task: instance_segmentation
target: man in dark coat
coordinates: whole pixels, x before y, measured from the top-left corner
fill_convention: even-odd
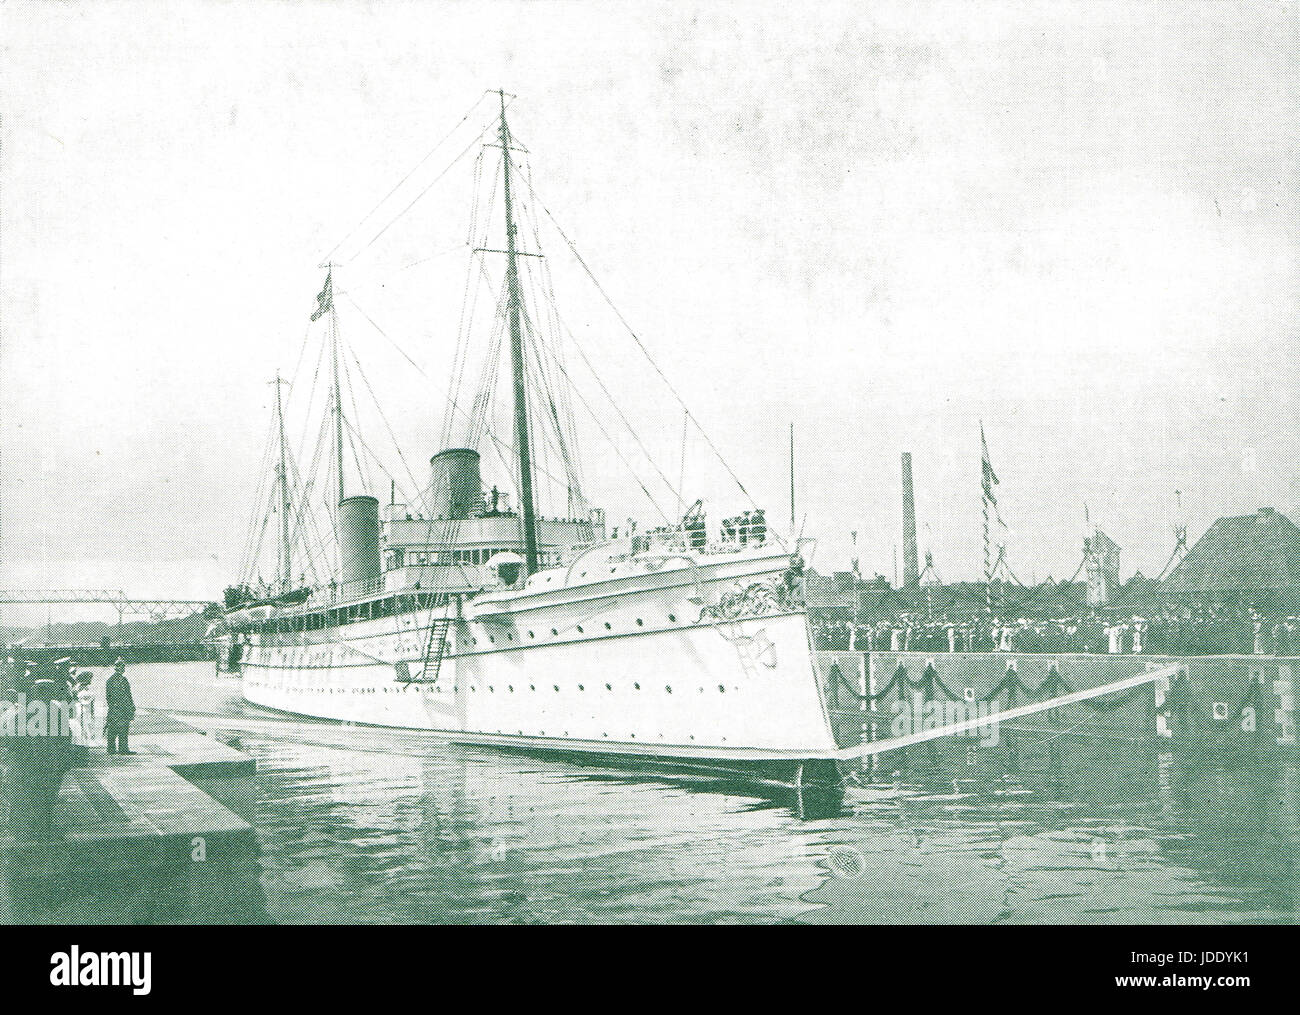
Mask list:
[[[6,693],[6,705],[19,711],[5,727],[5,738],[10,764],[10,826],[15,839],[20,845],[52,839],[52,815],[64,774],[71,766],[69,704],[65,686],[57,670],[45,663],[17,681],[17,686]]]
[[[128,737],[130,723],[136,714],[130,684],[124,673],[125,667],[125,660],[119,657],[114,664],[114,672],[108,679],[105,686],[107,708],[105,722],[105,733],[108,754],[118,753],[126,755],[135,754],[129,748]]]

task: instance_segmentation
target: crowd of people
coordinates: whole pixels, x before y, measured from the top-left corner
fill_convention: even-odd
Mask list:
[[[887,618],[853,619],[832,613],[814,614],[812,624],[816,648],[821,650],[856,651],[987,652],[1139,654],[1185,656],[1236,654],[1275,655],[1300,655],[1300,616],[1268,616],[1246,607],[1183,607],[1165,609],[1148,616],[1095,612],[1060,618],[1000,616],[995,612],[974,616],[951,617],[945,614],[901,613]]]
[[[5,788],[8,801],[10,831],[18,843],[39,842],[51,837],[53,808],[65,771],[87,762],[91,747],[99,741],[91,670],[78,671],[71,658],[34,663],[10,656],[0,668],[0,741],[6,773]],[[103,728],[109,754],[133,754],[128,742],[129,726],[136,713],[130,685],[125,675],[125,661],[119,657],[105,685],[106,711]]]

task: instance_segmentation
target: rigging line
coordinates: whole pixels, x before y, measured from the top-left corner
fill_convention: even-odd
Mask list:
[[[469,336],[478,304],[480,289],[475,280],[475,257],[480,274],[486,276],[486,267],[481,252],[472,254],[466,267],[466,279],[457,331],[456,355],[453,361],[452,380],[449,397],[454,401],[459,401],[468,359]],[[495,204],[500,179],[495,173],[481,238],[476,242],[476,233],[471,233],[470,240],[473,250],[486,247],[492,208]],[[450,446],[453,427],[452,416],[449,412],[445,419],[442,443],[444,447]],[[477,209],[481,196],[481,173],[480,179],[476,181],[474,193],[474,208]],[[480,151],[480,164],[483,159]]]
[[[502,294],[497,298],[487,345],[479,365],[478,376],[468,422],[466,444],[471,447],[476,446],[485,425],[486,415],[491,405],[500,368],[500,353],[505,324],[504,312],[506,295],[503,288]],[[468,368],[468,348],[464,366]],[[458,405],[460,400],[458,395],[452,399]]]
[[[388,335],[356,301],[350,293],[345,293],[349,301],[354,307],[394,348],[421,376],[430,379],[428,375],[418,363],[398,345],[396,341]]]
[[[478,202],[479,198],[482,172],[486,148],[482,147],[476,157],[471,190],[471,201],[469,219],[466,237],[466,245],[472,245],[477,231]]]
[[[530,422],[542,443],[537,447],[539,458],[534,464],[534,471],[548,477],[557,485],[570,491],[568,500],[572,500],[575,487],[575,478],[570,456],[563,446],[563,438],[557,427],[555,434],[541,422],[545,419],[543,408],[535,398],[529,405]],[[496,322],[491,351],[484,361],[484,370],[487,381],[480,380],[480,391],[475,403],[476,426],[485,426],[495,399],[495,394],[499,373],[500,350],[505,323],[504,306],[507,295],[503,288],[502,299],[498,304]],[[553,403],[544,360],[532,348],[538,337],[526,307],[521,307],[521,320],[528,340],[526,344],[525,368],[535,387]],[[547,454],[556,441],[560,442],[560,458],[566,474],[564,480],[555,477],[547,467],[543,455]],[[514,466],[503,461],[507,474],[513,474]]]
[[[616,443],[608,433],[581,392],[573,390],[579,401],[588,412],[598,429],[610,444],[619,459],[645,495],[653,508],[669,525],[675,524],[673,520],[665,513],[651,494],[636,472],[623,456]]]
[[[397,478],[393,471],[389,469],[380,455],[366,441],[362,433],[345,420],[345,426],[348,431],[350,440],[355,440],[360,447],[379,470],[384,477],[396,484]],[[402,489],[402,493],[405,498],[406,490]],[[406,503],[412,503],[409,499]]]
[[[372,485],[369,481],[369,475],[363,468],[356,442],[358,438],[353,425],[344,418],[344,427],[350,449],[353,455],[354,463],[362,490],[370,489]]]
[[[269,511],[263,515],[261,529],[258,535],[254,550],[253,561],[254,565],[260,557],[261,548],[271,515]],[[260,570],[258,573],[260,579]]]
[[[558,311],[558,302],[555,296],[553,279],[548,260],[542,259],[538,272],[543,282],[550,312],[550,325],[554,354],[561,365],[565,364]],[[562,407],[567,423],[569,440],[574,448],[578,447],[578,437],[571,403],[567,387],[561,385],[560,392]],[[539,251],[541,246],[535,213],[530,202],[526,206],[533,227],[535,240]],[[575,467],[581,479],[582,464],[575,452]]]
[[[264,443],[262,458],[259,463],[256,475],[257,481],[251,502],[252,506],[248,518],[248,525],[241,546],[240,566],[239,571],[241,577],[250,566],[249,557],[253,545],[260,516],[264,510],[265,492],[263,485],[266,479],[266,468],[269,463],[267,448]]]
[[[475,397],[471,410],[471,417],[467,431],[467,446],[476,446],[486,426],[486,422],[495,394],[495,390],[500,370],[500,352],[502,345],[503,326],[499,318],[489,338],[487,350],[480,368]]]
[[[479,143],[484,134],[493,129],[495,121],[488,123],[462,151],[455,156],[452,160],[426,187],[363,246],[352,255],[353,261],[366,251],[378,240],[437,184],[441,181],[462,158]]]
[[[401,449],[400,443],[365,372],[357,355],[350,345],[345,341],[344,346],[356,365],[359,374],[377,410],[400,461],[412,484],[416,499],[421,497],[420,485],[416,479]],[[407,500],[407,503],[414,504],[415,500]]]
[[[387,201],[405,184],[416,171],[424,165],[469,118],[484,101],[489,93],[485,91],[448,133],[442,137],[426,155],[368,212],[352,228],[326,255],[322,260],[327,262],[374,214]]]
[[[399,266],[374,269],[376,274],[386,273],[385,279],[375,278],[353,284],[347,289],[334,291],[334,296],[348,295],[352,291],[386,285],[386,278],[448,255],[462,251],[466,248],[466,244],[461,243]]]
[[[307,401],[303,410],[303,417],[309,420],[319,382],[327,343],[321,342],[311,385],[308,390]],[[301,458],[306,448],[308,430],[304,429],[298,447],[298,457]],[[292,402],[294,391],[292,384],[288,401]]]
[[[601,378],[572,331],[556,311],[556,315],[575,348],[628,431],[653,468],[670,492],[680,501],[684,500],[682,493],[670,480],[659,467],[633,428],[611,393]],[[569,376],[562,364],[559,368],[566,378]],[[574,392],[582,400],[582,396],[574,387]]]
[[[310,336],[310,322],[305,327],[302,341],[294,369],[290,375],[289,384],[292,393],[293,386],[297,379],[299,371],[301,367]]]
[[[254,534],[258,526],[258,516],[262,515],[262,526],[266,524],[265,514],[269,497],[269,488],[268,477],[273,456],[275,440],[277,431],[274,416],[272,416],[257,473],[257,482],[252,500],[253,507],[249,519],[249,526],[244,539],[239,572],[241,576],[252,567],[254,561],[252,557],[255,547],[260,547],[260,535],[255,538],[259,541],[254,544]]]
[[[307,541],[307,521],[314,518],[315,510],[312,506],[315,491],[316,473],[319,467],[321,452],[321,444],[318,440],[314,454],[308,468],[308,479],[305,483],[296,460],[291,459],[290,463],[295,479],[295,484],[300,491],[300,495],[293,519],[293,539],[300,536],[305,550],[310,552],[311,548]]]
[[[533,354],[527,358],[527,375],[540,395],[545,396],[546,405],[530,404],[531,430],[538,435],[538,457],[548,461],[551,451],[557,451],[566,476],[565,488],[572,490],[575,482],[569,456],[564,446],[555,411],[554,400],[541,358],[536,348],[537,338],[529,323],[525,323],[526,349]],[[555,419],[556,425],[554,432],[548,424],[550,419]],[[546,411],[549,405],[551,411],[549,418]],[[541,402],[539,397],[533,402]],[[526,321],[526,315],[521,315]]]
[[[345,418],[344,423],[350,435],[350,440],[355,439],[385,477],[396,483],[397,477],[377,451],[368,444],[360,430]],[[417,486],[416,494],[419,495],[418,486],[408,466],[406,472],[412,483]],[[407,465],[398,448],[398,455],[404,467]],[[407,499],[405,503],[414,504],[415,500]],[[405,498],[407,490],[403,487],[402,493]],[[390,437],[392,436],[391,428],[389,428]],[[360,470],[360,462],[357,466]]]
[[[570,479],[570,501],[581,507],[585,516],[587,504],[582,488],[583,484],[582,465],[579,453],[580,446],[577,435],[568,384],[549,378],[549,369],[547,382],[556,432]],[[567,379],[566,367],[549,268],[543,260],[535,275],[529,266],[528,274],[529,284],[539,309],[549,309],[548,321],[550,340],[546,343],[551,356],[563,379]],[[544,284],[549,294],[549,303],[543,303],[537,292]],[[539,342],[543,340],[539,332],[535,338]]]
[[[328,414],[323,414],[306,485],[300,505],[298,530],[304,532],[304,542],[307,537],[307,528],[311,528],[311,537],[317,541],[316,556],[324,556],[326,544],[316,526],[320,509],[319,505],[314,505],[316,490],[321,480],[322,464],[325,460],[325,452],[332,442],[329,434],[331,421]],[[330,467],[325,464],[323,480],[328,486]]]
[[[500,369],[500,354],[507,321],[508,291],[504,284],[495,302],[486,352],[480,363],[470,423],[470,432],[477,439],[485,424],[485,413],[493,398]],[[485,281],[490,285],[485,266],[480,260],[480,271]],[[468,368],[468,350],[464,367]],[[458,391],[456,401],[460,402]]]
[[[480,150],[477,162],[479,171],[476,177],[472,194],[471,227],[467,240],[473,253],[466,265],[466,278],[457,330],[457,353],[461,358],[459,372],[453,362],[453,390],[459,398],[459,387],[462,382],[469,334],[476,309],[480,290],[475,283],[476,265],[481,273],[485,272],[482,255],[487,247],[491,221],[501,177],[494,173],[492,186],[484,214],[482,232],[478,227],[483,192],[482,181],[482,169],[486,147]]]
[[[537,417],[535,426],[545,439],[547,453],[552,448],[557,450],[567,479],[568,505],[583,500],[581,481],[576,469],[575,452],[568,447],[557,401],[557,391],[563,391],[563,386],[552,374],[552,367],[543,353],[549,351],[554,359],[558,361],[558,356],[548,348],[527,312],[521,312],[528,340],[527,346],[535,378],[535,385],[544,396],[546,404],[533,406],[533,413]],[[553,433],[550,427],[541,425],[547,418],[546,411],[549,407],[549,421],[554,424]]]
[[[592,283],[674,397],[690,417],[711,450],[743,495],[756,507],[757,503],[718,449],[699,421],[690,410],[687,404],[658,365],[640,338],[614,303],[579,252],[573,242],[564,231],[546,206],[537,195],[530,180],[525,176],[525,184]]]
[[[503,441],[488,427],[485,432],[489,439],[511,457],[515,456],[513,443]],[[394,344],[398,351],[402,351],[384,330],[361,308],[357,306],[363,317],[386,339]],[[474,419],[466,410],[449,397],[444,389],[441,389],[448,398],[449,407],[463,416],[472,424]],[[427,379],[432,380],[415,362],[406,357],[420,374]],[[555,482],[560,482],[554,476],[547,473],[542,473]],[[355,304],[355,300],[349,299]]]
[[[466,326],[466,315],[468,310],[471,322],[477,307],[478,290],[473,271],[475,258],[481,259],[482,255],[472,253],[467,266],[467,272],[463,291],[452,364],[449,374],[450,382],[448,390],[449,406],[443,417],[440,441],[442,447],[450,447],[454,428],[454,415],[449,405],[458,401],[469,354],[468,332]],[[473,291],[473,299],[471,303],[471,287]]]
[[[504,340],[509,293],[504,281],[500,293],[496,301],[487,350],[481,364],[468,432],[468,445],[477,447],[483,432],[491,434],[492,430],[489,419],[500,374],[501,351]],[[480,275],[490,288],[492,282],[481,258],[479,264]],[[506,473],[517,481],[513,466],[507,466]],[[513,418],[509,424],[513,435]],[[511,444],[511,457],[515,453]]]
[[[360,414],[352,384],[351,376],[347,368],[346,359],[341,364],[344,384],[353,413],[353,423],[349,423],[346,414],[342,417],[345,428],[349,433],[349,440],[357,472],[358,480],[364,490],[371,487],[370,478],[363,468],[355,445],[352,441],[351,434],[360,421]]]
[[[473,267],[476,259],[481,259],[481,254],[472,252],[467,262],[467,270],[463,289],[452,362],[448,375],[449,379],[448,394],[449,404],[443,415],[440,434],[440,447],[451,447],[454,418],[450,405],[459,401],[461,388],[469,352],[468,334],[466,326],[467,311],[471,320],[477,306],[478,287],[475,283]],[[473,289],[473,299],[471,303],[471,289]]]
[[[321,577],[315,566],[316,558],[321,555],[323,543],[315,526],[316,512],[309,507],[314,488],[312,484],[304,486],[296,462],[290,460],[290,467],[294,474],[295,483],[302,491],[300,502],[295,512],[293,535],[290,539],[296,539],[300,543],[307,562],[307,569],[311,574],[315,584],[320,584]],[[312,464],[313,471],[316,463]],[[314,544],[308,540],[315,540]],[[310,526],[311,532],[307,531]]]
[[[286,451],[286,483],[292,483],[294,495],[290,497],[290,526],[288,544],[291,552],[296,544],[296,537],[295,524],[299,516],[299,510],[294,501],[295,497],[302,498],[300,477],[297,464],[292,455]],[[309,557],[309,547],[303,546],[303,555]],[[289,578],[292,583],[293,577],[290,572]]]

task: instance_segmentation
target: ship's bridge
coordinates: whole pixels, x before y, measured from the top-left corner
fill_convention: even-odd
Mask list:
[[[492,557],[503,552],[524,553],[519,516],[506,512],[467,518],[424,518],[408,513],[403,505],[390,505],[389,517],[383,524],[383,562],[386,589],[446,587],[448,577],[457,576],[453,583],[486,587],[494,582],[481,569]],[[538,518],[536,524],[538,558],[540,567],[551,567],[570,557],[575,548],[605,540],[604,520],[554,519]]]
[[[508,494],[494,488],[486,494],[480,480],[478,453],[465,447],[444,450],[431,459],[431,484],[421,497],[428,514],[417,513],[404,504],[390,503],[381,527],[383,584],[384,590],[435,589],[448,592],[478,590],[497,584],[496,576],[488,574],[485,565],[500,553],[523,554],[525,549],[521,517],[510,509]],[[536,518],[535,531],[539,567],[550,568],[571,557],[574,549],[605,541],[604,512],[595,509],[587,519]]]

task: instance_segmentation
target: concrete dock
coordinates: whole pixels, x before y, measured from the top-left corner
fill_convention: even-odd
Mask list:
[[[102,743],[93,747],[87,764],[65,773],[54,815],[57,838],[46,844],[16,843],[7,827],[0,837],[0,854],[7,876],[0,892],[0,923],[162,923],[266,922],[265,910],[258,878],[258,841],[252,825],[214,798],[249,797],[248,793],[222,791],[250,781],[257,769],[253,758],[161,712],[142,712],[133,724],[130,740],[134,756],[107,755]]]

